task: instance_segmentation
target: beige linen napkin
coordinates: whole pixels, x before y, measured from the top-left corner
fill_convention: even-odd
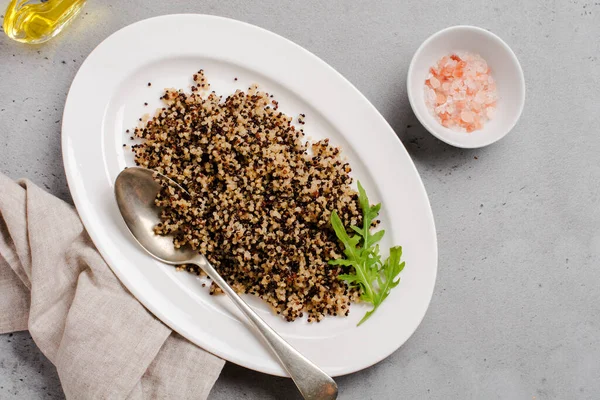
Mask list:
[[[83,227],[74,209],[26,180],[16,183],[0,173],[0,333],[4,333],[28,329],[37,345],[56,367],[66,396],[73,399],[160,399],[164,398],[187,399],[206,399],[225,362],[190,343],[164,325],[145,309],[121,284],[98,253]]]

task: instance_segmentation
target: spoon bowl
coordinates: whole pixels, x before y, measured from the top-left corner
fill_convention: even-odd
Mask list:
[[[172,237],[158,235],[154,234],[154,228],[159,221],[160,208],[155,205],[155,199],[161,188],[161,184],[154,177],[154,172],[144,168],[134,167],[125,169],[117,178],[115,185],[115,195],[119,209],[124,220],[134,237],[143,248],[155,258],[170,265],[178,265],[196,257],[197,253],[188,246],[178,249],[174,247]],[[183,188],[172,180],[156,173],[160,177],[169,184],[175,186],[185,193]]]

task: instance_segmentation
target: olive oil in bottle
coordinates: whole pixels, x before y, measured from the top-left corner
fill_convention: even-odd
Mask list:
[[[5,13],[3,27],[6,34],[13,39],[25,43],[35,44],[44,42],[50,39],[59,33],[80,11],[85,4],[85,0],[11,0]]]

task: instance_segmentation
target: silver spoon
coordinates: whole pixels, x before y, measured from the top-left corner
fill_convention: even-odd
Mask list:
[[[153,229],[159,221],[160,210],[154,203],[161,186],[152,176],[156,173],[148,169],[137,167],[131,167],[122,171],[118,176],[115,183],[115,194],[118,206],[127,226],[140,245],[152,256],[160,261],[171,265],[194,264],[203,269],[246,316],[279,360],[291,377],[304,398],[312,400],[333,400],[337,398],[337,386],[333,379],[295,349],[282,338],[249,307],[246,303],[228,284],[202,254],[189,248],[181,249],[175,248],[171,237],[160,236],[155,234]],[[158,174],[161,179],[185,192],[177,183],[162,175]]]

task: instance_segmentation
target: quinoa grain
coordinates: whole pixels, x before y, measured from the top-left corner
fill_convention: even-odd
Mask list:
[[[136,164],[159,172],[178,182],[189,194],[179,193],[171,186],[165,185],[157,197],[156,204],[162,208],[161,221],[155,228],[157,235],[174,235],[174,246],[179,247],[188,245],[205,255],[208,259],[237,292],[254,294],[269,303],[277,314],[290,321],[307,314],[309,322],[322,320],[325,315],[347,315],[349,302],[358,301],[359,291],[336,278],[339,274],[350,272],[344,267],[328,265],[328,260],[342,257],[342,249],[329,223],[331,212],[336,211],[346,226],[361,224],[362,217],[356,192],[351,188],[350,166],[341,160],[339,149],[330,145],[328,140],[306,142],[302,131],[292,125],[292,118],[278,111],[278,103],[253,84],[246,92],[239,90],[224,99],[209,91],[210,86],[201,69],[193,77],[197,89],[187,93],[169,88],[161,98],[165,104],[142,126],[134,129],[134,134],[143,143],[132,146]],[[210,286],[210,294],[221,293],[220,289],[213,282]],[[187,271],[200,274],[199,269],[187,265]]]

